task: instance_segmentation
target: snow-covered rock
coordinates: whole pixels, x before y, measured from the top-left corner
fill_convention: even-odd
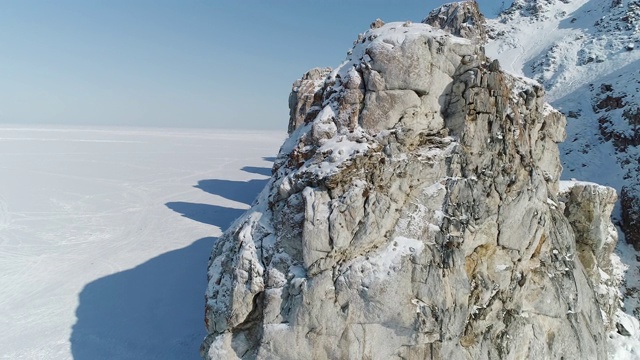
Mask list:
[[[248,212],[236,221],[215,245],[209,264],[206,315],[207,335],[201,353],[208,359],[517,359],[535,358],[606,359],[606,334],[614,327],[617,305],[611,252],[614,242],[609,217],[615,194],[609,188],[575,186],[561,193],[558,143],[565,139],[565,117],[544,102],[545,90],[534,82],[503,72],[500,63],[486,58],[478,33],[468,32],[470,39],[462,38],[426,24],[376,22],[356,42],[346,61],[320,81],[317,77],[301,92],[302,81],[294,83],[290,132],[275,162],[271,180]],[[473,1],[452,12],[452,4],[431,14],[445,14],[440,24],[457,35],[456,27],[482,23],[481,17],[457,21],[459,11],[472,7],[466,14],[479,14]]]

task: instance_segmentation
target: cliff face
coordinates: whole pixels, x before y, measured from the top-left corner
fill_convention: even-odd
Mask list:
[[[492,57],[510,59],[511,72],[525,74],[543,84],[549,95],[549,101],[569,117],[569,141],[561,145],[566,177],[575,177],[605,183],[616,188],[620,193],[620,210],[616,216],[627,242],[640,251],[640,133],[640,112],[637,105],[640,100],[640,87],[636,79],[640,66],[640,53],[636,50],[640,39],[640,0],[518,0],[497,19],[488,23],[490,41],[486,46]],[[632,305],[640,315],[640,299]]]
[[[207,336],[201,353],[208,359],[297,359],[301,356],[317,359],[441,359],[606,358],[606,332],[615,326],[613,315],[618,308],[617,280],[611,264],[611,251],[616,239],[608,219],[616,192],[596,185],[559,184],[561,169],[557,144],[564,139],[565,117],[543,102],[544,91],[540,86],[501,72],[499,62],[486,59],[477,32],[467,29],[467,40],[426,24],[376,22],[356,42],[345,63],[332,72],[315,68],[295,84],[290,100],[290,135],[275,161],[272,178],[250,210],[236,221],[216,244],[209,264],[206,312]],[[479,14],[471,1],[455,12],[439,11],[439,26],[451,31],[457,14]],[[462,18],[465,28],[482,22],[482,18]],[[595,223],[601,231],[590,231]],[[436,24],[431,16],[424,22]]]
[[[640,133],[638,129],[640,94],[638,78],[640,71],[640,0],[516,0],[498,19],[488,20],[486,25],[489,40],[485,47],[489,56],[500,59],[507,71],[533,78],[545,87],[548,101],[567,116],[567,141],[559,145],[564,168],[563,177],[592,181],[611,186],[618,191],[620,198],[613,215],[626,241],[620,241],[616,248],[629,266],[623,285],[625,310],[640,319],[640,258],[636,255],[640,246]]]

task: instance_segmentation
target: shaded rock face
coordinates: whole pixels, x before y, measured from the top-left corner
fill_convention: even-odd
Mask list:
[[[636,251],[640,250],[640,181],[637,176],[640,172],[640,159],[637,155],[640,147],[640,131],[638,127],[640,123],[640,111],[636,104],[635,94],[627,94],[611,84],[602,84],[598,87],[590,86],[593,96],[592,102],[594,103],[593,110],[598,116],[598,129],[603,141],[610,142],[615,150],[617,159],[624,170],[623,180],[625,184],[621,189],[620,201],[622,218],[621,227],[625,234],[626,243],[632,244]],[[637,8],[640,10],[640,3]]]
[[[373,28],[360,37],[343,65],[305,88],[304,79],[294,85],[290,134],[275,161],[272,178],[252,207],[217,242],[210,259],[205,322],[209,333],[201,350],[207,359],[297,359],[301,357],[317,359],[523,359],[528,358],[605,359],[605,332],[612,326],[607,307],[613,295],[599,295],[593,288],[603,285],[610,255],[608,233],[588,230],[593,223],[609,230],[610,190],[598,188],[599,197],[576,189],[559,193],[560,166],[557,143],[564,139],[565,118],[543,102],[544,91],[539,86],[500,72],[500,64],[488,60],[477,42],[455,36],[426,24],[390,23]]]
[[[625,233],[626,241],[633,246],[636,250],[640,251],[640,193],[638,189],[640,189],[640,184],[631,184],[633,185],[623,187],[621,193],[622,226]]]

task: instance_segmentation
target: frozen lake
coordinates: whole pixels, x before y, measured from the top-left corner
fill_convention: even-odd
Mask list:
[[[129,129],[11,128],[0,126],[0,359],[66,359],[87,360],[110,359],[199,359],[198,348],[204,335],[203,314],[207,258],[217,236],[244,210],[266,183],[273,159],[286,135],[282,132],[243,132],[203,130]]]

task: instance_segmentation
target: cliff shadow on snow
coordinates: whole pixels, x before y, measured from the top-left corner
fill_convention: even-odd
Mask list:
[[[206,334],[203,322],[204,295],[207,261],[212,247],[218,239],[212,236],[193,241],[191,245],[162,254],[134,268],[103,277],[86,285],[79,295],[79,304],[76,312],[77,320],[73,327],[70,341],[73,358],[77,360],[120,359],[199,359],[199,345]],[[183,216],[196,221],[226,229],[244,210],[199,203],[179,202],[168,202],[166,206]],[[201,180],[194,186],[204,191],[234,201],[250,204],[268,180],[235,181],[216,179]],[[270,168],[251,167],[242,170],[258,174],[270,173]]]

